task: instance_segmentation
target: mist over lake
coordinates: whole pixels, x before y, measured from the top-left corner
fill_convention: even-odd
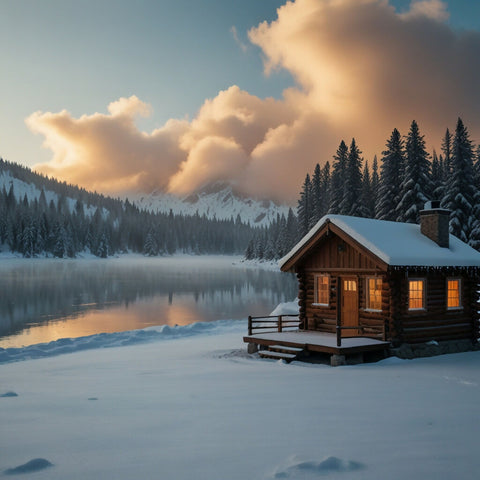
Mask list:
[[[76,337],[99,333],[129,330],[158,325],[184,325],[195,322],[245,318],[249,315],[268,315],[279,302],[294,300],[296,293],[296,281],[293,275],[256,268],[242,266],[238,257],[220,256],[186,256],[149,258],[140,256],[128,256],[123,258],[66,260],[50,259],[22,259],[2,260],[2,273],[0,280],[0,347],[16,347],[55,340],[59,338]]]

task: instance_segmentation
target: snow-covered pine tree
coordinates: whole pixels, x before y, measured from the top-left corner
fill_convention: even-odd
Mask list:
[[[371,182],[371,186],[373,198],[374,209],[372,218],[376,218],[376,213],[378,201],[379,191],[380,180],[379,175],[377,155],[374,155],[372,166]]]
[[[451,169],[451,162],[452,140],[452,135],[447,127],[444,137],[443,137],[441,146],[443,155],[445,180],[447,179],[450,173]]]
[[[334,214],[347,213],[342,211],[340,206],[343,200],[345,187],[345,175],[348,156],[348,148],[344,141],[342,140],[338,148],[336,153],[333,157],[334,160],[333,165],[333,170],[331,176],[329,197],[330,195],[330,204],[328,212]]]
[[[144,255],[149,256],[157,256],[159,252],[159,248],[158,244],[156,240],[155,229],[152,224],[146,236],[143,251]]]
[[[307,234],[311,226],[312,212],[312,187],[310,177],[311,176],[307,173],[302,189],[298,203],[297,212],[298,217],[299,229],[301,237]]]
[[[287,229],[286,248],[286,252],[290,251],[290,250],[300,239],[298,224],[298,220],[293,212],[292,208],[289,208],[287,219]]]
[[[35,245],[37,237],[37,233],[35,223],[33,219],[29,219],[29,220],[25,227],[23,231],[21,245],[23,256],[27,258],[31,258],[35,256],[36,250]]]
[[[440,162],[435,150],[434,148],[432,155],[431,170],[431,177],[433,192],[435,192],[442,185],[443,181],[443,173]],[[437,200],[437,198],[434,194],[434,199]]]
[[[474,210],[475,203],[478,199],[478,190],[473,181],[473,147],[467,129],[464,125],[462,120],[458,118],[454,137],[452,145],[451,160],[451,172],[448,180],[446,186],[445,194],[442,200],[442,206],[450,210],[450,232],[466,243],[470,240],[471,233],[477,226],[475,225]]]
[[[400,189],[400,200],[397,206],[397,221],[409,223],[419,223],[419,212],[423,209],[426,202],[431,199],[433,193],[430,172],[431,165],[429,160],[429,156],[425,148],[425,143],[424,136],[420,132],[417,122],[413,120],[406,141],[405,165],[403,179]]]
[[[372,187],[372,182],[367,162],[365,162],[362,178],[362,192],[360,202],[362,206],[365,211],[365,217],[370,218],[374,218],[375,205],[375,201],[374,194]]]
[[[319,164],[317,163],[314,170],[311,181],[312,189],[312,215],[310,228],[317,223],[317,222],[321,217],[322,208],[324,200],[322,193],[322,172]]]
[[[480,189],[480,144],[479,144],[476,149],[475,153],[474,162],[473,169],[474,167],[474,183],[477,188]]]
[[[275,243],[275,251],[274,258],[280,258],[284,256],[289,251],[289,247],[287,244],[288,233],[287,228],[287,221],[284,215],[282,214],[279,219],[279,223],[278,234]]]
[[[395,128],[386,144],[386,148],[382,153],[382,163],[380,169],[380,178],[378,188],[376,212],[376,219],[393,221],[397,219],[396,208],[400,198],[400,185],[403,174],[404,166],[404,143],[399,131]]]
[[[101,258],[107,258],[109,253],[109,242],[106,234],[105,232],[101,235],[96,255]]]
[[[254,257],[254,237],[252,237],[249,242],[247,246],[247,248],[245,252],[245,259],[250,260],[252,260]]]
[[[340,207],[340,211],[346,215],[362,217],[366,216],[366,210],[361,202],[362,192],[362,174],[361,170],[362,160],[360,156],[361,152],[353,137],[348,154],[345,172],[344,195]]]
[[[331,190],[330,186],[331,180],[330,167],[330,163],[331,162],[327,161],[322,169],[321,178],[321,192],[323,200],[320,211],[320,218],[327,214],[330,204],[330,196]]]

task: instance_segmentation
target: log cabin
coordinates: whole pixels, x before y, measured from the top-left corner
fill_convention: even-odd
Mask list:
[[[437,344],[441,342],[463,342],[466,350],[476,344],[479,336],[478,287],[480,268],[480,253],[449,233],[449,211],[439,208],[438,202],[428,202],[420,215],[420,225],[336,215],[326,215],[312,229],[278,264],[283,272],[295,272],[298,278],[299,294],[300,330],[336,333],[342,337],[362,336],[380,338],[394,347],[424,343]]]

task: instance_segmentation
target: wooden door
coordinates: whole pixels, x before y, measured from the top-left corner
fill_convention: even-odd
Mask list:
[[[359,321],[358,306],[359,308],[358,295],[358,281],[356,277],[342,277],[342,295],[341,318],[341,326],[351,326],[358,327]],[[356,329],[347,329],[342,331],[342,337],[350,337],[359,335],[359,331]]]

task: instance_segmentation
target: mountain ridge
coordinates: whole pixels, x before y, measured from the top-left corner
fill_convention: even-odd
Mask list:
[[[174,214],[207,216],[206,218],[224,220],[235,219],[239,216],[242,222],[255,226],[268,226],[280,215],[288,215],[289,206],[276,204],[273,200],[259,200],[243,196],[234,190],[230,185],[218,182],[210,184],[199,190],[183,197],[161,192],[157,190],[147,194],[140,192],[131,192],[114,197],[95,192],[90,192],[83,188],[41,175],[27,167],[0,159],[0,189],[4,188],[8,192],[11,184],[18,202],[26,195],[29,201],[38,200],[43,188],[48,203],[52,200],[56,203],[60,195],[65,195],[71,211],[76,200],[80,199],[85,202],[95,204],[94,199],[129,201],[139,208],[156,213],[167,213],[171,210]]]

